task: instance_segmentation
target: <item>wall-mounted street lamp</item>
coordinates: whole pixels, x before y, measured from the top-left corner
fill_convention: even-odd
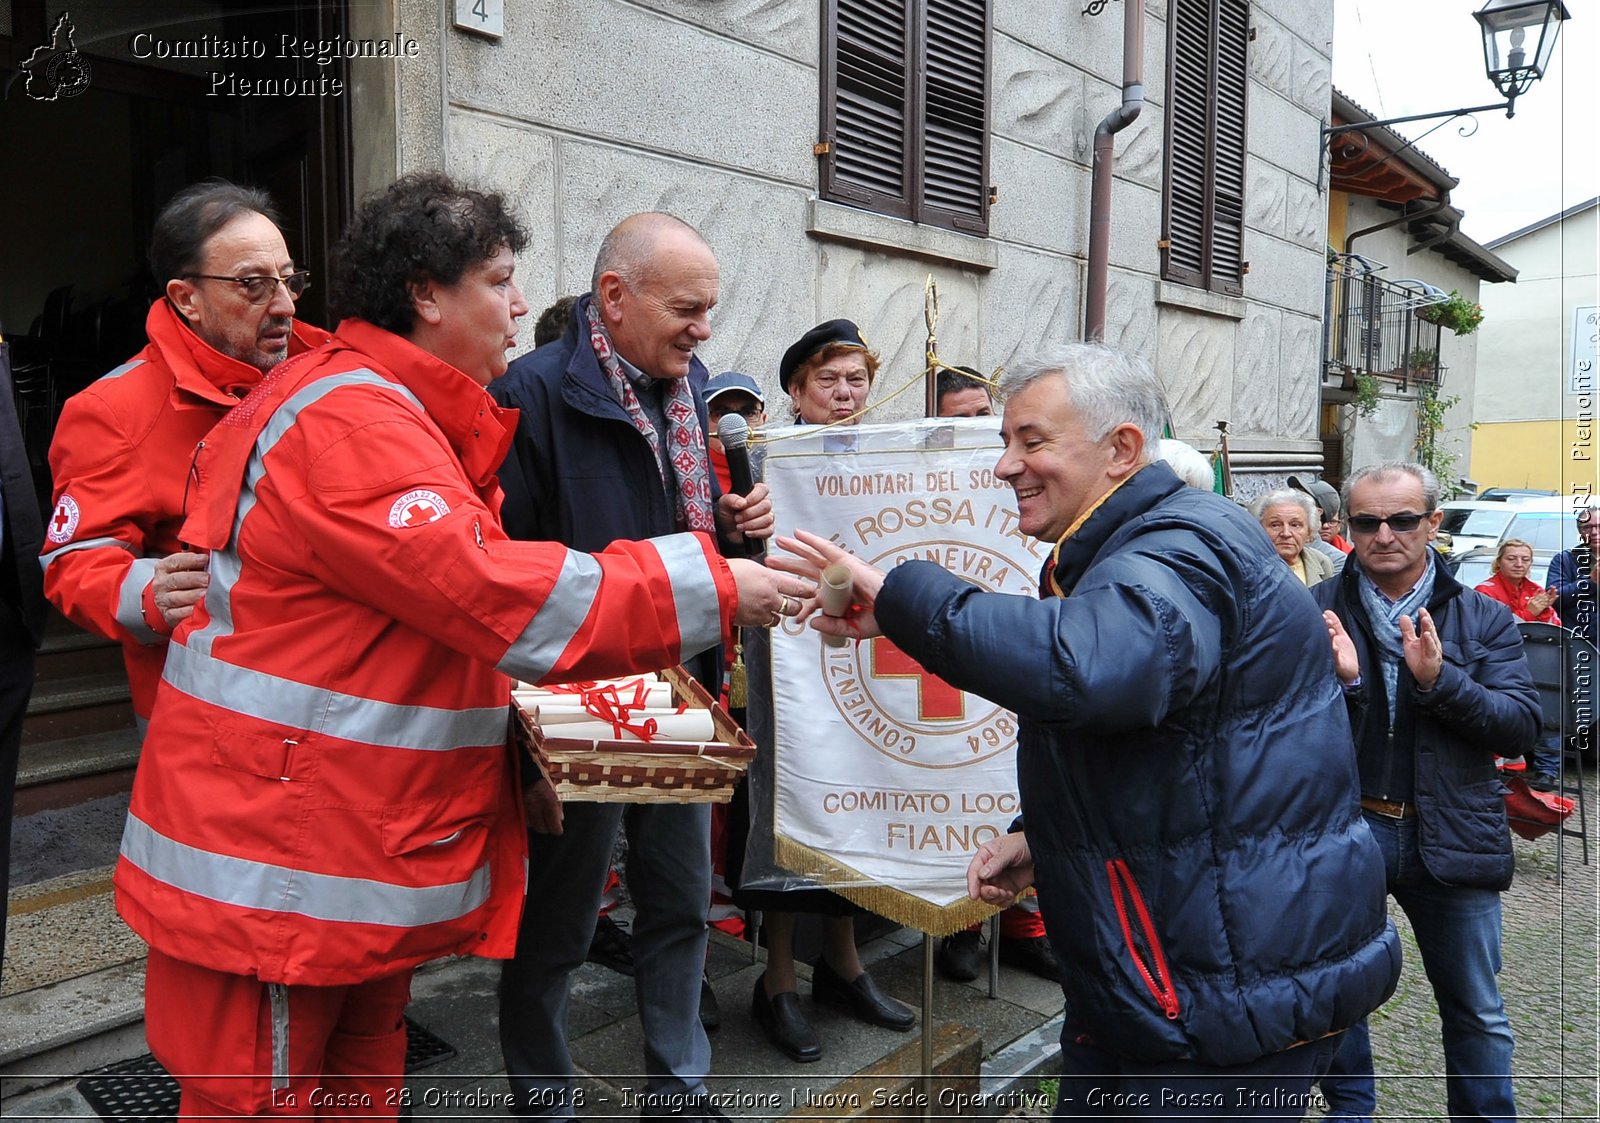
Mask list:
[[[1561,0],[1490,0],[1473,15],[1482,29],[1486,76],[1507,101],[1498,103],[1335,126],[1323,126],[1322,135],[1324,159],[1329,138],[1402,123],[1463,116],[1504,108],[1508,118],[1514,115],[1514,102],[1545,74],[1562,22],[1571,17]]]

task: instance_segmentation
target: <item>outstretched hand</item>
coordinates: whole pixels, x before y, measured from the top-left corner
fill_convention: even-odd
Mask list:
[[[794,537],[781,536],[776,540],[778,546],[792,556],[776,554],[769,557],[769,565],[784,572],[820,581],[822,570],[830,565],[843,564],[850,572],[853,584],[852,603],[844,616],[834,617],[818,612],[819,602],[809,602],[800,619],[810,619],[812,628],[822,633],[856,639],[869,638],[882,634],[873,611],[876,599],[885,579],[885,573],[844,550],[828,539],[806,531],[796,531]]]
[[[1337,676],[1342,685],[1348,686],[1354,683],[1360,676],[1359,660],[1355,646],[1336,613],[1330,610],[1325,610],[1322,615],[1330,637]]]

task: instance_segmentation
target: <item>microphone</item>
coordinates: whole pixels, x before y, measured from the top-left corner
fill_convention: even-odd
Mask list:
[[[717,427],[717,435],[722,446],[729,470],[732,493],[742,496],[748,496],[755,486],[748,448],[749,427],[744,417],[732,412],[720,416]],[[764,551],[764,544],[758,540],[748,539],[744,543],[746,555],[759,558]]]
[[[729,467],[732,492],[745,497],[754,489],[754,479],[748,449],[749,426],[742,416],[732,412],[722,415],[718,422],[717,433]]]

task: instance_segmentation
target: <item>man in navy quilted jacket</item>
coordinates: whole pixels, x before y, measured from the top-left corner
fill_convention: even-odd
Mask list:
[[[1324,608],[1350,715],[1358,763],[1362,812],[1384,855],[1389,890],[1409,918],[1440,1010],[1448,1108],[1452,1120],[1511,1120],[1516,1118],[1511,1075],[1513,1037],[1496,981],[1501,961],[1501,893],[1512,881],[1513,855],[1495,756],[1514,756],[1532,748],[1540,722],[1540,704],[1514,620],[1507,607],[1454,581],[1430,546],[1440,521],[1438,479],[1420,464],[1395,462],[1365,467],[1346,480],[1344,499],[1355,550],[1342,573],[1312,594]],[[1364,1021],[1347,1035],[1323,1084],[1332,1117],[1366,1120],[1376,1108],[1372,1058]]]
[[[1033,883],[1063,970],[1066,1005],[1058,1115],[1239,1118],[1299,1116],[1343,1033],[1389,996],[1401,966],[1397,936],[1385,916],[1382,860],[1360,815],[1349,729],[1323,623],[1307,592],[1280,562],[1256,521],[1222,497],[1186,486],[1154,454],[1166,413],[1161,386],[1143,360],[1094,344],[1073,344],[1012,368],[1002,380],[1004,452],[994,470],[1013,487],[1022,530],[1056,546],[1040,578],[1040,599],[986,592],[929,562],[906,562],[885,575],[814,535],[780,542],[803,557],[796,570],[843,559],[854,571],[857,606],[846,618],[813,617],[819,630],[849,635],[884,634],[940,678],[1015,710],[1020,719],[1018,768],[1023,817],[1009,835],[980,847],[967,874],[970,893],[999,906]]]

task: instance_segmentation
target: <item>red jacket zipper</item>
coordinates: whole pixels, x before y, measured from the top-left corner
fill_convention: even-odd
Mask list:
[[[1114,904],[1128,950],[1144,982],[1169,1020],[1175,1020],[1179,1013],[1179,1002],[1171,981],[1167,963],[1145,902],[1126,862],[1120,858],[1105,862]],[[1124,898],[1124,885],[1138,918],[1146,946],[1150,949],[1149,960],[1142,954],[1133,932]]]

